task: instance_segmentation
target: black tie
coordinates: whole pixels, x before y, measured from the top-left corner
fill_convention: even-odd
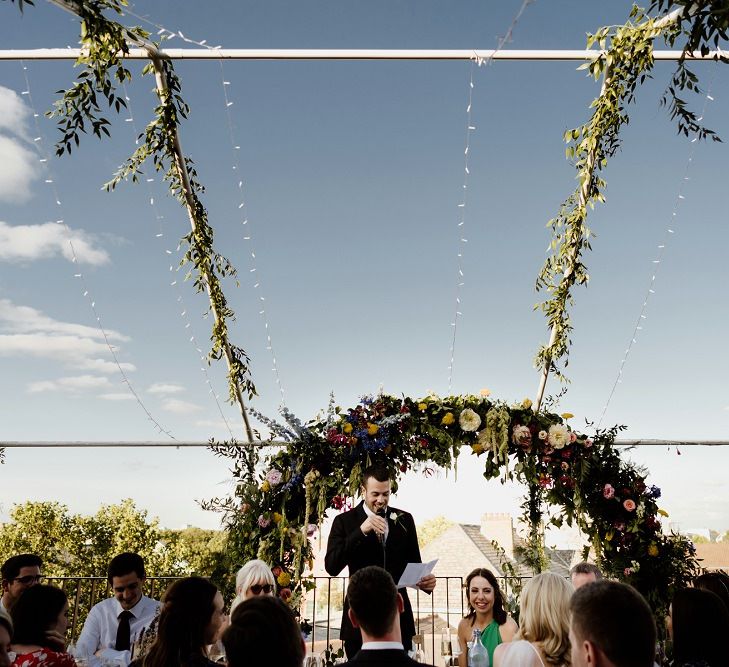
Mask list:
[[[115,650],[125,651],[130,649],[130,620],[133,616],[132,612],[125,610],[118,615],[119,623],[116,637]]]

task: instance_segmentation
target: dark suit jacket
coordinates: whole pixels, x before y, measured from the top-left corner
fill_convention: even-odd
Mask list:
[[[391,575],[396,584],[399,580],[408,562],[422,562],[417,537],[416,529],[412,515],[396,508],[389,507],[387,511],[388,525],[388,535],[384,548],[373,531],[365,536],[359,528],[367,517],[361,501],[356,507],[335,517],[329,537],[325,562],[326,571],[332,576],[337,576],[347,566],[351,575],[361,568],[372,565],[384,567]],[[415,632],[415,627],[411,605],[405,589],[399,589],[404,601],[404,610],[400,617],[401,631],[404,645],[407,649]],[[351,625],[348,615],[349,603],[345,600],[342,620],[341,637],[344,641],[359,638],[361,632]],[[397,521],[391,518],[394,512],[397,516]]]
[[[429,667],[410,659],[405,651],[394,649],[386,649],[382,650],[360,650],[353,659],[345,663],[344,666],[361,667],[397,666],[408,667],[416,666],[423,667]]]

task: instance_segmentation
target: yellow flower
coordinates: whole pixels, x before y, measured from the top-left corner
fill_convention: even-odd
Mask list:
[[[478,455],[484,452],[485,448],[484,445],[479,442],[474,444],[471,447],[473,452]]]
[[[664,517],[668,517],[670,515],[664,510],[659,508],[657,511],[659,512],[657,513]]]
[[[273,515],[273,521],[277,524],[281,522],[283,518],[284,517],[280,514],[276,512],[274,512]]]
[[[525,398],[522,402],[521,407],[526,410],[526,409],[530,409],[532,406],[532,402],[529,398]]]
[[[370,436],[374,435],[378,432],[379,428],[376,424],[368,423],[368,426],[367,431]]]
[[[280,586],[285,587],[289,585],[291,581],[290,575],[286,572],[281,572],[278,577],[277,581]]]
[[[491,395],[491,390],[487,388],[484,388],[480,390],[480,396],[484,398],[485,398]]]
[[[651,543],[648,548],[648,555],[653,557],[658,556],[659,552],[659,550],[656,544],[655,543]]]
[[[567,412],[563,413],[561,415],[562,418],[567,420],[574,417],[574,414]]]
[[[343,429],[342,429],[345,434],[348,434],[352,432],[353,428],[351,423],[348,422],[344,424]]]
[[[441,425],[450,425],[454,423],[455,419],[454,414],[449,412],[445,414],[441,420]]]
[[[270,491],[271,487],[269,482],[267,481],[269,480],[264,480],[260,487],[262,492],[266,493]]]
[[[418,409],[421,411],[425,411],[427,408],[427,404],[425,403],[419,403],[418,405]]]

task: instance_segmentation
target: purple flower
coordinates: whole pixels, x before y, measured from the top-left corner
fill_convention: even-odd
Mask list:
[[[279,470],[275,469],[270,469],[266,475],[266,479],[272,487],[278,485],[282,480],[282,474]]]

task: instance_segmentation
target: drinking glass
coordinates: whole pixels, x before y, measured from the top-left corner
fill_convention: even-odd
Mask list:
[[[208,653],[208,658],[212,661],[218,663],[225,662],[226,655],[224,646],[221,640],[217,640],[217,641],[209,646]]]
[[[305,657],[304,663],[304,667],[322,667],[322,661],[320,656],[314,654],[310,654]]]
[[[452,639],[450,631],[445,632],[441,633],[441,655],[443,659],[446,666],[447,667],[451,664],[452,650]]]

